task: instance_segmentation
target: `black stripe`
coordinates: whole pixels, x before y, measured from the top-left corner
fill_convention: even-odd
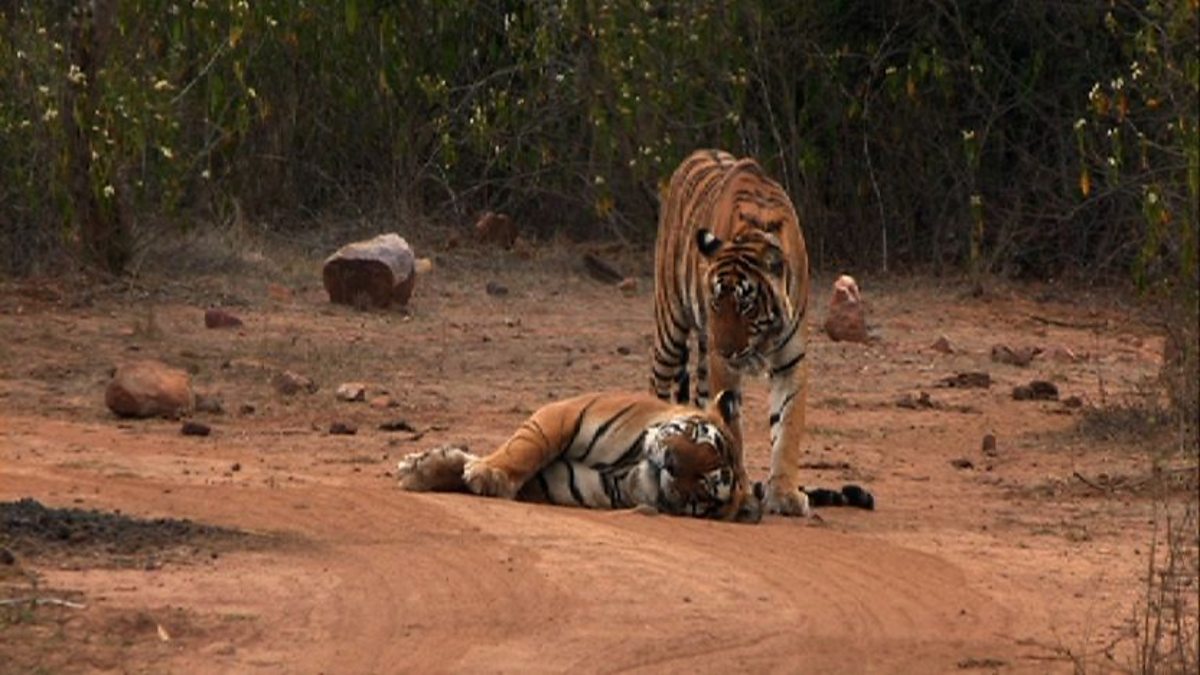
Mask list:
[[[597,442],[609,429],[616,422],[638,404],[635,402],[630,404],[621,410],[614,416],[598,427],[583,455],[577,460],[582,463],[587,459]]]
[[[563,461],[568,471],[568,484],[572,498],[581,506],[585,505],[583,497],[575,481],[575,473],[572,462],[568,461]]]
[[[781,366],[771,370],[771,376],[776,376],[789,371],[796,366],[799,362],[805,358],[806,352],[802,352],[792,359],[792,360]]]
[[[647,432],[643,430],[623,454],[614,462],[610,464],[601,463],[593,466],[598,471],[606,471],[612,468],[618,468],[628,466],[635,463],[639,460],[643,450],[643,446]]]
[[[568,452],[572,446],[581,429],[583,419],[592,405],[596,402],[597,399],[592,399],[581,411],[578,416],[573,430],[569,439],[565,445],[561,446],[560,451],[563,452]]]
[[[551,491],[543,469],[537,475],[537,480],[548,504],[556,504],[551,492]]]
[[[782,402],[777,412],[772,413],[769,418],[769,424],[772,428],[780,420],[782,413],[793,399],[797,391],[792,391]]]
[[[793,324],[789,333],[769,354],[774,354],[788,345],[797,332],[800,326],[803,322],[803,313],[802,311]]]

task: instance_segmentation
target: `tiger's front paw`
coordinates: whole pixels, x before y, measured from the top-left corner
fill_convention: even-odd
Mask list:
[[[766,493],[765,505],[767,513],[798,517],[810,517],[811,511],[808,496],[797,487],[789,489],[777,484],[770,483]]]
[[[397,464],[397,474],[399,485],[402,489],[413,491],[436,491],[445,492],[460,491],[465,490],[464,469],[470,460],[476,458],[463,447],[449,445],[407,455]]]
[[[463,478],[467,487],[472,493],[483,496],[514,499],[521,486],[515,484],[503,470],[490,466],[484,459],[472,457],[467,463],[463,473]]]

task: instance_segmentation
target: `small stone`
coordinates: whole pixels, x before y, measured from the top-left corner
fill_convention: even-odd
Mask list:
[[[498,282],[493,281],[489,281],[485,288],[487,294],[493,296],[506,296],[509,292],[508,288]]]
[[[154,417],[158,416],[173,417],[193,409],[195,402],[195,396],[191,388],[190,377],[186,371],[170,367],[158,361],[139,361],[120,366],[115,372],[105,391],[105,403],[112,412],[123,417]]]
[[[390,421],[379,425],[379,430],[390,432],[404,431],[405,432],[416,433],[417,431],[412,425],[405,420],[401,419]]]
[[[357,433],[357,426],[347,422],[335,421],[330,425],[329,434],[334,435],[353,435]]]
[[[1072,395],[1062,400],[1063,406],[1066,408],[1079,408],[1083,406],[1083,401],[1081,397],[1077,395]]]
[[[245,403],[240,406],[238,411],[240,415],[246,416],[254,414],[256,411],[256,406],[249,403]]]
[[[10,566],[15,564],[16,559],[12,552],[5,548],[0,548],[0,565]]]
[[[230,468],[230,471],[234,472],[238,472],[240,471],[242,467],[240,463],[233,463]]]
[[[427,274],[432,271],[434,267],[433,262],[430,258],[419,258],[415,261],[414,268],[414,273],[421,275]]]
[[[617,288],[627,297],[632,297],[637,293],[638,287],[638,280],[634,277],[626,277],[617,284]]]
[[[1018,400],[1058,400],[1058,391],[1057,386],[1050,382],[1042,380],[1035,380],[1026,385],[1019,385],[1014,388],[1012,394],[1013,399]]]
[[[387,395],[381,395],[375,397],[370,400],[369,404],[371,408],[380,410],[395,407],[399,404]]]
[[[989,373],[980,371],[959,372],[954,375],[949,376],[938,381],[938,386],[952,388],[988,388],[991,384],[991,378]]]
[[[366,385],[362,383],[354,382],[344,383],[338,386],[335,392],[335,397],[339,400],[349,402],[360,402],[365,400],[366,390]]]
[[[921,391],[916,397],[911,393],[906,393],[899,398],[895,404],[899,407],[909,409],[930,409],[936,407],[930,396],[927,392]]]
[[[981,443],[982,451],[986,456],[997,456],[996,439],[994,435],[989,433],[984,435]]]
[[[973,463],[969,459],[963,458],[956,458],[958,459],[951,460],[950,464],[956,469],[965,470],[971,469],[974,467]]]
[[[945,354],[949,354],[954,352],[954,349],[947,337],[945,335],[941,335],[934,341],[930,347],[932,350]]]
[[[631,350],[628,346],[622,345],[616,348],[616,353],[620,355],[625,356],[631,354]]]
[[[184,422],[182,425],[181,430],[182,435],[189,436],[198,436],[202,437],[210,435],[211,431],[210,427],[202,423],[189,420]]]
[[[316,392],[318,387],[311,379],[307,377],[292,371],[284,371],[277,374],[273,379],[273,384],[276,390],[281,394],[289,396],[294,395],[303,391],[311,394]]]
[[[242,320],[236,316],[222,309],[216,308],[210,308],[205,311],[204,318],[205,327],[211,329],[240,327],[244,325]]]
[[[1024,367],[1029,365],[1035,357],[1042,353],[1043,350],[1039,347],[1032,347],[1028,346],[1024,347],[1014,348],[1007,345],[997,344],[992,347],[991,354],[991,360],[995,362]]]

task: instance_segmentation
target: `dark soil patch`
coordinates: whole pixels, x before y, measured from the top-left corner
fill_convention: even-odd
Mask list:
[[[86,558],[97,566],[141,564],[153,564],[165,558],[176,560],[198,555],[215,557],[222,551],[248,546],[261,537],[240,531],[173,518],[140,519],[114,512],[48,507],[33,499],[27,498],[16,501],[0,503],[0,547],[12,552],[19,558]]]

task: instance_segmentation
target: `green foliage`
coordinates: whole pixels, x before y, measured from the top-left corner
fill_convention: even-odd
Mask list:
[[[1195,211],[1186,211],[1187,186],[1198,184],[1194,123],[1169,135],[1165,121],[1195,105],[1196,3],[1192,0],[1102,3],[1049,3],[1038,0],[823,0],[819,2],[570,0],[524,2],[244,0],[23,0],[0,8],[0,237],[8,271],[26,271],[64,244],[116,237],[115,247],[127,249],[141,232],[218,219],[235,207],[254,218],[289,228],[313,215],[404,207],[440,222],[463,223],[484,207],[511,212],[528,232],[650,239],[660,190],[677,162],[696,147],[715,146],[758,157],[791,193],[803,217],[817,266],[908,266],[1047,276],[1099,262],[1098,272],[1136,267],[1141,279],[1195,260]],[[1097,81],[1104,98],[1120,101],[1102,113],[1086,94]],[[1191,152],[1187,171],[1166,170],[1163,158]],[[1125,76],[1124,100],[1108,86],[1119,73]],[[1135,83],[1128,68],[1135,59],[1143,71]],[[94,52],[94,74],[79,58]]]

